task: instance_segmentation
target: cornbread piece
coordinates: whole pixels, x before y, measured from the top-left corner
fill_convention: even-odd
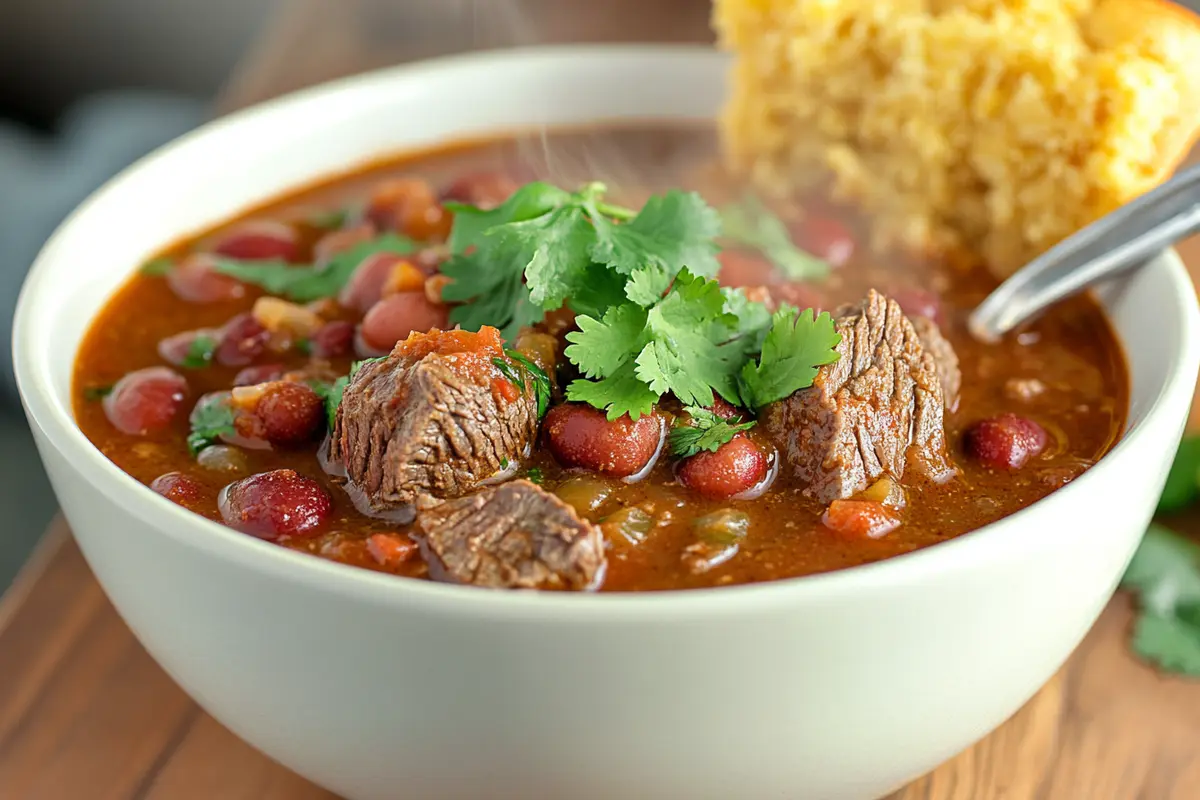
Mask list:
[[[1163,0],[715,0],[714,23],[722,46],[735,53],[732,97],[722,117],[723,146],[732,169],[749,174],[762,191],[787,196],[832,176],[835,194],[859,204],[874,220],[873,245],[982,256],[999,275],[1006,275],[1071,233],[1163,181],[1188,151],[1200,127],[1200,19]]]
[[[928,327],[923,338],[895,302],[872,290],[860,305],[842,308],[836,314],[836,328],[841,337],[838,361],[820,368],[812,385],[766,407],[759,417],[764,431],[773,439],[794,475],[806,484],[805,494],[823,503],[849,498],[885,474],[900,480],[908,467],[938,482],[955,473],[947,453],[944,429],[945,398],[943,385],[959,386],[960,377],[954,352],[929,321],[921,318]]]

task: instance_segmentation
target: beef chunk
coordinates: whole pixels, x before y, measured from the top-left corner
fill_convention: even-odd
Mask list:
[[[958,390],[957,360],[939,364],[934,350],[953,355],[949,345],[938,333],[933,350],[927,349],[917,331],[895,302],[872,290],[860,306],[840,309],[834,318],[841,337],[839,361],[820,368],[813,385],[763,409],[761,423],[797,476],[807,484],[805,494],[825,503],[855,495],[884,473],[901,479],[908,464],[931,479],[944,480],[954,473],[947,456],[943,424],[944,382]]]
[[[458,497],[519,462],[536,438],[538,419],[532,380],[521,391],[497,369],[492,359],[504,357],[499,332],[486,328],[479,333],[453,331],[416,334],[398,344],[387,358],[362,365],[344,391],[329,444],[329,462],[342,466],[351,484],[377,512],[407,507],[424,500],[434,501]]]
[[[423,510],[416,519],[434,578],[493,588],[516,588],[578,590],[591,589],[602,580],[605,561],[603,537],[596,526],[577,517],[573,509],[553,495],[528,481],[516,480]]]
[[[961,375],[958,358],[950,343],[945,339],[935,322],[924,316],[915,316],[910,320],[925,351],[933,356],[942,386],[945,408],[953,412],[957,407],[961,385]]]

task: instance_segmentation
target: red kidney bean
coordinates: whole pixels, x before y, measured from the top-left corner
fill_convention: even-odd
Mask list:
[[[677,473],[680,480],[687,488],[707,498],[724,500],[752,489],[766,478],[769,465],[767,455],[749,438],[739,434],[713,452],[703,451],[680,462]]]
[[[313,355],[322,358],[333,358],[347,356],[354,352],[355,329],[354,324],[343,320],[336,320],[325,324],[313,335],[311,342],[311,351]]]
[[[856,248],[854,239],[848,228],[835,218],[810,214],[799,224],[798,245],[806,251],[828,262],[831,266],[840,267],[847,263],[853,255]]]
[[[254,415],[261,421],[263,437],[274,446],[294,446],[310,441],[323,429],[326,421],[324,402],[309,385],[301,383],[279,381],[269,384],[254,409]]]
[[[231,318],[222,329],[221,336],[215,355],[216,362],[226,366],[246,366],[263,353],[270,338],[270,333],[249,313],[242,313]]]
[[[252,386],[278,380],[282,377],[286,368],[283,364],[265,364],[263,365],[255,365],[247,367],[238,372],[233,381],[233,387]]]
[[[177,366],[183,366],[193,358],[193,346],[198,338],[205,337],[209,338],[214,342],[219,341],[221,335],[220,331],[212,330],[196,330],[179,333],[168,337],[160,341],[157,348],[159,355],[167,362]]]
[[[215,253],[231,258],[249,260],[269,260],[280,259],[290,262],[297,263],[302,260],[300,242],[296,232],[291,226],[280,222],[270,221],[256,221],[243,224],[223,235],[212,248]]]
[[[339,294],[338,301],[342,306],[352,309],[364,315],[382,298],[384,287],[393,270],[404,258],[394,253],[381,252],[370,255],[361,262]]]
[[[313,259],[316,264],[320,265],[327,262],[334,256],[375,238],[377,234],[375,227],[369,223],[363,223],[352,227],[330,232],[317,241],[313,249]]]
[[[928,318],[936,324],[941,325],[941,301],[938,295],[927,290],[911,287],[902,287],[894,290],[891,295],[907,316],[912,317],[920,316]]]
[[[361,333],[364,343],[371,349],[390,351],[398,341],[405,339],[413,332],[426,332],[433,328],[446,328],[448,309],[443,305],[431,303],[423,291],[399,293],[383,298],[368,311],[362,322]]]
[[[879,502],[861,500],[835,500],[829,506],[822,518],[823,525],[844,537],[855,539],[878,539],[896,528],[901,524],[900,519]]]
[[[1047,446],[1048,436],[1045,430],[1034,421],[1011,413],[1004,413],[995,417],[978,422],[966,431],[964,441],[967,452],[990,469],[1009,470],[1018,469],[1042,452]]]
[[[171,472],[159,476],[150,485],[151,489],[175,503],[187,508],[192,508],[198,505],[203,499],[203,488],[197,481],[179,472]]]
[[[718,395],[714,395],[714,400],[712,404],[708,406],[708,410],[721,418],[727,420],[739,416],[744,416],[742,411]]]
[[[185,378],[167,367],[151,367],[129,373],[119,380],[103,401],[103,407],[110,422],[122,432],[137,435],[145,435],[163,430],[171,424],[181,407],[188,391],[188,385]]]
[[[235,279],[215,271],[211,257],[195,254],[184,259],[167,272],[165,278],[172,291],[182,300],[194,303],[209,303],[235,300],[245,296],[246,289],[244,285]]]
[[[607,420],[605,412],[582,403],[567,403],[551,408],[546,417],[544,427],[548,447],[556,459],[565,467],[579,467],[610,476],[622,478],[637,474],[654,458],[659,449],[663,430],[661,419],[657,415],[642,416],[635,422],[627,414],[612,421]]]
[[[721,266],[717,276],[719,282],[723,285],[731,287],[753,287],[773,283],[776,279],[775,270],[770,262],[759,256],[735,250],[724,250],[717,256]]]
[[[332,511],[332,499],[328,492],[316,481],[289,469],[282,469],[254,475],[230,484],[222,490],[218,503],[222,517],[227,525],[245,533],[270,541],[299,536],[310,537],[317,533]]]
[[[504,203],[519,187],[517,181],[511,176],[499,171],[486,171],[461,176],[444,189],[440,196],[443,202],[452,201],[476,206],[482,208],[492,208]]]

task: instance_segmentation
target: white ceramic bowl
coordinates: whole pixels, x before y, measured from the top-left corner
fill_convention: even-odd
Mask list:
[[[69,397],[71,364],[89,321],[137,263],[160,247],[285,190],[374,156],[455,137],[529,125],[627,118],[710,118],[724,96],[724,59],[701,49],[571,48],[470,56],[388,70],[300,93],[211,124],[132,167],[85,203],[50,240],[28,278],[17,313],[15,359],[20,387],[43,459],[84,554],[118,610],[154,658],[207,710],[244,739],[306,777],[354,800],[412,798],[874,798],[933,767],[989,732],[1024,703],[1067,658],[1108,600],[1147,523],[1187,412],[1200,358],[1196,303],[1184,269],[1172,253],[1161,257],[1106,298],[1131,357],[1132,404],[1126,437],[1094,469],[1050,497],[996,524],[933,548],[865,567],[771,584],[681,593],[616,596],[504,593],[392,578],[293,553],[192,516],[122,473],[91,446],[74,424]]]

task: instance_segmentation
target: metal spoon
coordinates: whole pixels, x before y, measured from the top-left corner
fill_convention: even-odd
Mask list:
[[[1200,164],[1183,171],[1157,188],[1089,225],[1024,266],[993,291],[972,313],[968,322],[970,333],[982,341],[994,341],[1014,328],[1038,315],[1051,305],[1102,280],[1141,266],[1164,249],[1200,230]]]

